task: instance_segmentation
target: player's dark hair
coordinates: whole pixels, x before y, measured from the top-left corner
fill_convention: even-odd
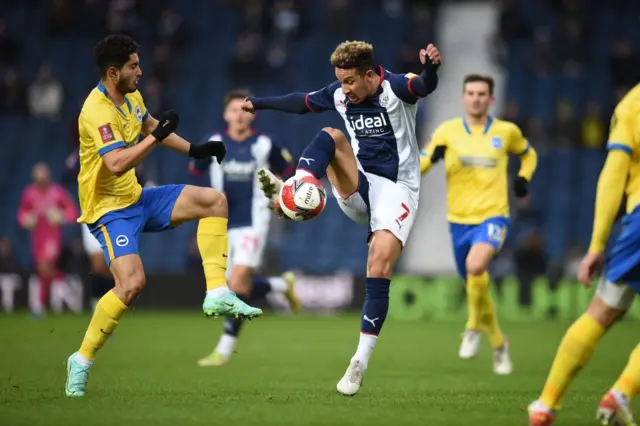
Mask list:
[[[121,70],[132,54],[137,54],[139,51],[139,45],[129,36],[121,34],[117,34],[107,36],[98,42],[94,50],[94,58],[99,69],[100,75],[104,76],[110,67],[114,67]]]
[[[230,102],[234,100],[239,99],[243,100],[250,96],[253,96],[253,93],[247,89],[235,89],[230,91],[224,96],[223,103],[224,108],[226,108]]]
[[[373,47],[371,44],[361,41],[345,41],[337,46],[330,59],[332,65],[337,68],[342,69],[350,69],[355,68],[360,72],[366,71],[372,69],[374,65]]]
[[[491,76],[479,74],[471,74],[464,77],[463,87],[463,91],[467,83],[479,82],[486,83],[489,89],[489,95],[493,96],[494,92],[495,81]]]

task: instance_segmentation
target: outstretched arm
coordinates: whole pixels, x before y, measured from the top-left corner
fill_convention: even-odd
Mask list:
[[[319,90],[307,93],[297,92],[280,96],[259,98],[257,97],[248,97],[242,105],[243,110],[253,113],[257,110],[273,110],[298,114],[305,114],[311,112],[319,112],[335,110],[334,92],[340,87],[340,82],[335,82]]]

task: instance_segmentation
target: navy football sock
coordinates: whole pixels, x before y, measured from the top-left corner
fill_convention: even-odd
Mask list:
[[[239,335],[240,330],[243,323],[243,319],[238,319],[227,317],[224,324],[224,334],[235,337]],[[237,295],[239,299],[248,304],[249,299],[242,295]]]
[[[389,299],[390,279],[384,278],[366,278],[366,291],[365,300],[362,312],[361,333],[373,335],[377,336],[380,332],[387,315],[389,303]]]
[[[327,169],[334,157],[335,151],[335,142],[331,136],[325,131],[320,131],[314,138],[308,146],[304,150],[298,162],[297,169],[302,169],[311,173],[315,178],[320,179],[326,175]]]
[[[253,299],[259,299],[264,297],[272,290],[271,285],[267,278],[259,276],[254,275],[252,278],[252,290],[251,294]]]

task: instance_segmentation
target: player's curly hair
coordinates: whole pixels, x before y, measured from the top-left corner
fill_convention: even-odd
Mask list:
[[[250,96],[253,96],[253,94],[250,90],[246,89],[235,89],[226,93],[223,102],[223,106],[226,108],[230,102],[234,100],[239,99],[243,100]]]
[[[114,67],[120,70],[129,59],[131,55],[139,53],[139,44],[130,37],[122,34],[114,34],[106,37],[99,41],[95,47],[94,52],[94,58],[99,69],[101,76],[104,76],[110,67]]]
[[[373,47],[371,44],[363,41],[345,41],[338,45],[330,58],[330,62],[334,67],[342,69],[349,69],[356,68],[359,72],[363,72],[372,69],[374,64]]]
[[[467,83],[480,82],[487,84],[489,91],[489,95],[493,97],[494,91],[495,82],[492,77],[488,75],[476,74],[470,74],[465,77],[463,83],[463,92]]]

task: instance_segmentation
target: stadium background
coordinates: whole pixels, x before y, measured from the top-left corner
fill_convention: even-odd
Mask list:
[[[66,158],[77,144],[77,114],[85,97],[98,81],[91,53],[96,40],[110,31],[132,34],[142,44],[142,92],[152,115],[172,106],[181,113],[180,135],[199,143],[207,133],[223,128],[221,99],[227,90],[245,86],[261,96],[318,89],[334,79],[328,58],[336,44],[345,39],[363,39],[374,44],[378,63],[396,72],[420,71],[416,52],[428,42],[436,42],[444,57],[438,90],[419,105],[419,142],[424,143],[439,121],[461,114],[459,99],[462,77],[471,71],[492,74],[497,80],[495,115],[518,123],[541,156],[529,198],[513,202],[514,227],[502,254],[492,266],[503,311],[510,318],[551,315],[572,316],[589,300],[572,279],[590,237],[596,181],[605,155],[603,148],[613,104],[640,78],[640,7],[637,2],[620,0],[601,4],[577,0],[507,0],[500,2],[389,0],[266,1],[254,0],[103,0],[0,1],[0,122],[3,150],[0,160],[0,280],[4,310],[25,305],[29,295],[29,276],[32,269],[28,233],[17,225],[16,210],[22,189],[29,183],[31,166],[41,159],[50,165],[55,180],[62,181]],[[366,229],[351,223],[331,201],[319,219],[300,225],[273,220],[264,272],[273,274],[290,268],[301,272],[300,291],[308,308],[359,307],[362,300]],[[419,216],[393,283],[397,302],[392,314],[409,318],[462,316],[461,283],[455,277],[446,222],[442,165],[424,178]],[[198,308],[202,286],[194,223],[169,232],[143,236],[141,249],[150,282],[140,305]],[[316,131],[325,125],[344,127],[335,114],[297,116],[264,111],[257,116],[255,126],[298,155]],[[157,184],[184,182],[206,184],[187,175],[187,159],[160,148],[144,164],[145,175]],[[71,293],[82,287],[88,271],[77,224],[65,227],[65,254],[62,266],[67,273]],[[66,186],[75,194],[74,183]],[[277,307],[280,300],[268,300]]]

